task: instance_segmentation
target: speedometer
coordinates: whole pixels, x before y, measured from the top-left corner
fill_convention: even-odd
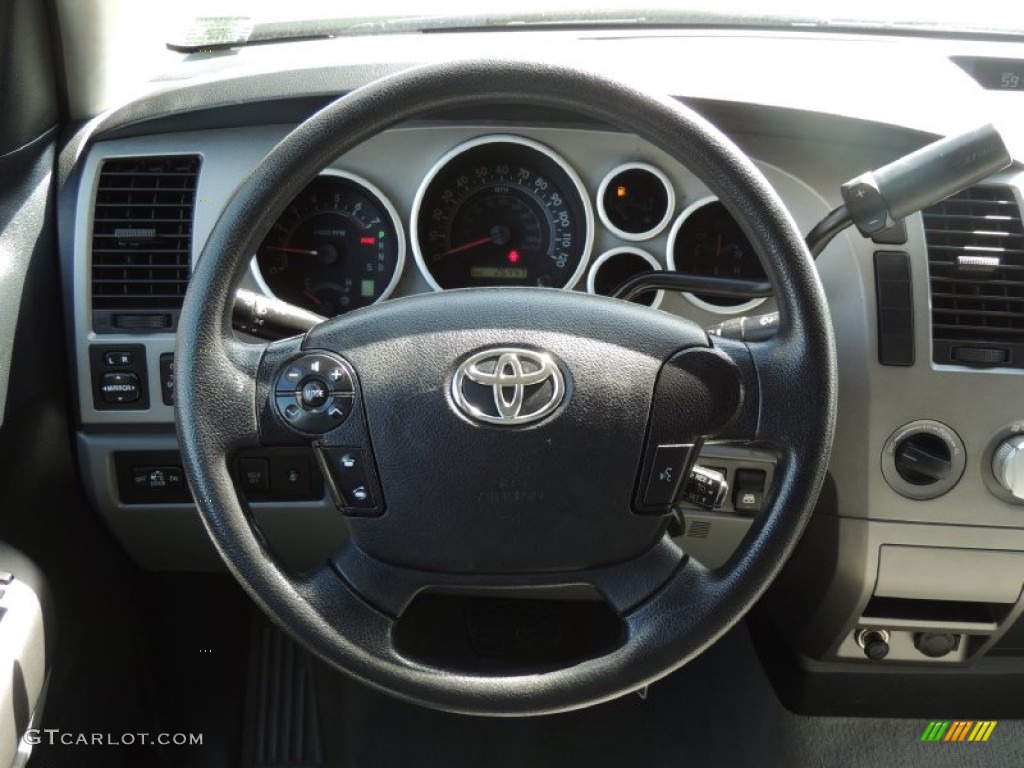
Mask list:
[[[443,156],[421,186],[414,203],[412,217],[414,226],[413,253],[427,281],[435,290],[482,286],[530,286],[560,288],[572,288],[584,272],[593,239],[593,213],[579,177],[564,160],[546,146],[518,136],[500,135],[476,138],[457,147]]]

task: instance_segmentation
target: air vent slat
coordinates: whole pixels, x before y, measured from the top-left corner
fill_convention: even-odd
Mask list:
[[[174,224],[187,223],[187,219],[161,219],[147,218],[144,223],[151,224]],[[95,225],[102,224],[123,224],[127,220],[123,218],[103,218],[96,216],[92,221]],[[112,234],[101,234],[97,232],[96,237],[112,238]]]
[[[157,208],[175,208],[179,209],[191,204],[182,195],[183,200],[167,202],[140,202],[136,203],[114,202],[97,202],[97,208],[124,208],[129,209],[142,208],[151,210]],[[132,221],[146,221],[147,217],[132,216]]]
[[[955,293],[933,292],[932,296],[935,303],[944,302],[950,300],[955,300],[963,302],[968,302],[974,300],[983,300],[997,297],[994,293],[985,294]],[[998,296],[998,299],[1005,302],[1024,302],[1024,290],[1020,296]]]
[[[945,284],[969,286],[979,290],[988,290],[994,292],[1001,288],[1024,288],[1020,281],[1000,279],[996,279],[980,281],[975,277],[957,277],[935,276],[933,275],[931,279],[933,286]]]
[[[104,161],[100,173],[93,218],[92,251],[92,303],[96,327],[117,327],[115,313],[166,312],[180,309],[190,276],[192,232],[200,158],[196,156],[162,156],[156,157],[118,158]]]
[[[144,256],[153,253],[167,253],[188,254],[188,248],[146,248],[145,253],[141,253],[142,249],[126,248],[92,248],[93,254],[112,253],[123,254],[127,250],[133,257],[140,254]]]
[[[969,357],[957,357],[957,351],[963,348],[979,348],[1005,350],[1005,356],[992,355],[990,359],[1006,359],[1001,365],[1024,368],[1024,228],[1019,207],[1012,187],[987,185],[970,188],[924,211],[923,218],[927,243],[932,306],[933,359],[938,363],[960,365]]]

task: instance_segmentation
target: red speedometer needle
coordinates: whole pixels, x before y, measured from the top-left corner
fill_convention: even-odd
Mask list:
[[[491,243],[493,240],[492,236],[488,235],[450,249],[442,254],[446,256],[461,252],[486,244]]]
[[[280,246],[268,246],[268,250],[278,251],[280,252],[304,255],[317,256],[320,254],[317,250]]]

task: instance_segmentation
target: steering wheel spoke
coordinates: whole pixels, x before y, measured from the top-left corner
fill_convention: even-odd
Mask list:
[[[811,353],[807,349],[808,340],[795,334],[789,333],[746,345],[755,368],[757,380],[757,424],[754,436],[755,441],[769,444],[783,450],[804,445],[820,438],[822,419],[830,416],[835,398],[834,383],[803,374],[804,362]]]
[[[460,590],[468,593],[499,594],[519,590],[527,596],[536,591],[561,588],[592,587],[616,614],[624,615],[649,599],[685,561],[685,554],[667,537],[663,537],[653,548],[625,562],[585,570],[529,574],[488,574],[421,571],[389,564],[369,555],[350,541],[331,559],[331,565],[345,585],[382,613],[396,619],[402,615],[418,594],[430,590]]]
[[[180,424],[182,420],[177,415],[186,410],[191,418],[187,420],[201,429],[201,441],[198,434],[184,435],[185,440],[194,440],[223,454],[260,446],[260,431],[256,415],[257,394],[261,360],[266,345],[246,343],[230,335],[206,343],[182,345],[176,358],[177,381],[188,382],[202,382],[201,386],[179,386],[180,394],[176,397],[176,421]]]

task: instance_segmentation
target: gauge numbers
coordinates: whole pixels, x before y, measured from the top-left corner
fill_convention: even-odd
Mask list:
[[[578,176],[558,155],[537,142],[520,137],[500,135],[476,138],[459,146],[442,157],[419,190],[412,210],[414,255],[426,280],[435,290],[489,286],[522,286],[572,288],[583,274],[591,248],[593,233],[593,214]]]

